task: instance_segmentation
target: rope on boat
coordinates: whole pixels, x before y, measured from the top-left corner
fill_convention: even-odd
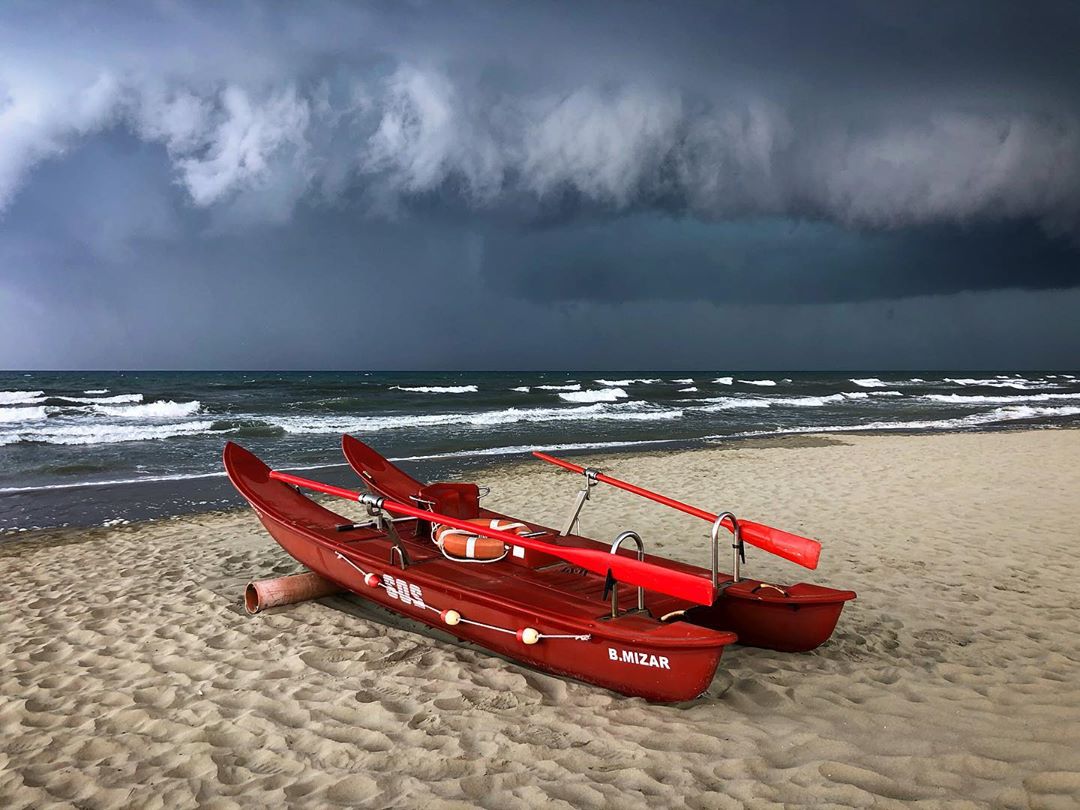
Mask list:
[[[455,609],[440,609],[422,602],[413,601],[412,604],[437,613],[445,624],[452,626],[463,623],[515,636],[519,641],[527,645],[535,644],[544,639],[565,639],[581,641],[591,641],[592,634],[545,634],[531,627],[527,627],[517,630],[497,626],[465,618]],[[390,586],[375,573],[365,571],[340,552],[335,552],[335,556],[346,563],[363,576],[364,583],[370,587],[381,587],[389,592]]]

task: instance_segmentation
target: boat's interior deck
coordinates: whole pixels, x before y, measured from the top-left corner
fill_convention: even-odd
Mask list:
[[[422,523],[418,534],[418,521],[405,521],[394,525],[408,559],[408,569],[432,566],[438,569],[452,567],[454,581],[462,587],[483,589],[487,593],[511,592],[520,596],[523,586],[537,591],[538,607],[549,600],[540,595],[544,592],[565,610],[567,597],[571,598],[583,613],[592,617],[603,616],[610,608],[610,595],[604,596],[605,578],[556,559],[533,568],[511,558],[490,564],[447,560],[430,540]],[[327,531],[325,525],[317,530],[327,540],[368,556],[378,556],[390,561],[393,541],[384,535],[367,530],[349,532]],[[688,601],[651,592],[645,592],[646,608],[656,617],[692,606]],[[618,587],[620,610],[637,607],[637,588],[619,583]]]

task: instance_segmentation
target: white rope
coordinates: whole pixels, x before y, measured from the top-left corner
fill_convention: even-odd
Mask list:
[[[516,636],[519,631],[500,627],[480,622],[463,617],[459,617],[459,622],[499,632]],[[591,634],[576,635],[572,634],[550,634],[538,633],[538,638],[559,639],[566,639],[582,641],[588,641],[592,638]],[[369,574],[345,556],[339,552],[335,552],[335,556],[343,561],[361,574],[366,578]],[[445,611],[424,602],[420,606],[442,615]],[[389,591],[389,586],[380,578],[377,583],[379,587]],[[411,604],[416,605],[415,601]]]
[[[477,626],[496,631],[513,635],[517,635],[517,631],[499,627],[479,622],[461,617],[460,622]]]

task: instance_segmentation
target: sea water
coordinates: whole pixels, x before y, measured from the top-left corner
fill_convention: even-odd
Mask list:
[[[960,372],[761,373],[718,371],[577,372],[0,372],[0,532],[64,525],[97,525],[221,508],[240,503],[220,468],[223,443],[236,440],[278,468],[310,470],[326,481],[357,483],[340,461],[339,434],[349,432],[424,476],[457,474],[478,463],[544,449],[566,453],[731,442],[750,437],[816,432],[981,430],[1080,423],[1080,375],[1076,372]]]

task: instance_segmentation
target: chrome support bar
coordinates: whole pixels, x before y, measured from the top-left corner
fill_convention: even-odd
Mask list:
[[[579,527],[579,517],[582,509],[586,501],[590,499],[590,495],[591,489],[597,484],[596,477],[600,472],[591,468],[586,468],[584,474],[587,480],[584,488],[580,490],[573,508],[560,532],[560,536],[566,536],[572,532],[576,533]]]
[[[394,544],[390,550],[390,564],[394,565],[395,555],[399,558],[401,570],[405,570],[410,563],[407,552],[405,551],[404,547],[399,544]]]
[[[734,514],[728,510],[720,513],[712,525],[711,532],[711,579],[714,589],[718,584],[719,546],[719,534],[725,518],[730,518],[733,526],[733,537],[732,541],[733,557],[732,574],[734,582],[739,582],[741,577],[740,565],[743,543],[738,522]]]
[[[610,549],[610,553],[615,554],[626,539],[633,539],[637,548],[639,561],[643,561],[645,555],[643,542],[639,534],[629,529],[619,534],[613,542]],[[614,619],[618,614],[618,584],[616,583],[612,586],[611,597],[611,615]],[[637,589],[637,611],[645,611],[644,588],[640,586]]]

